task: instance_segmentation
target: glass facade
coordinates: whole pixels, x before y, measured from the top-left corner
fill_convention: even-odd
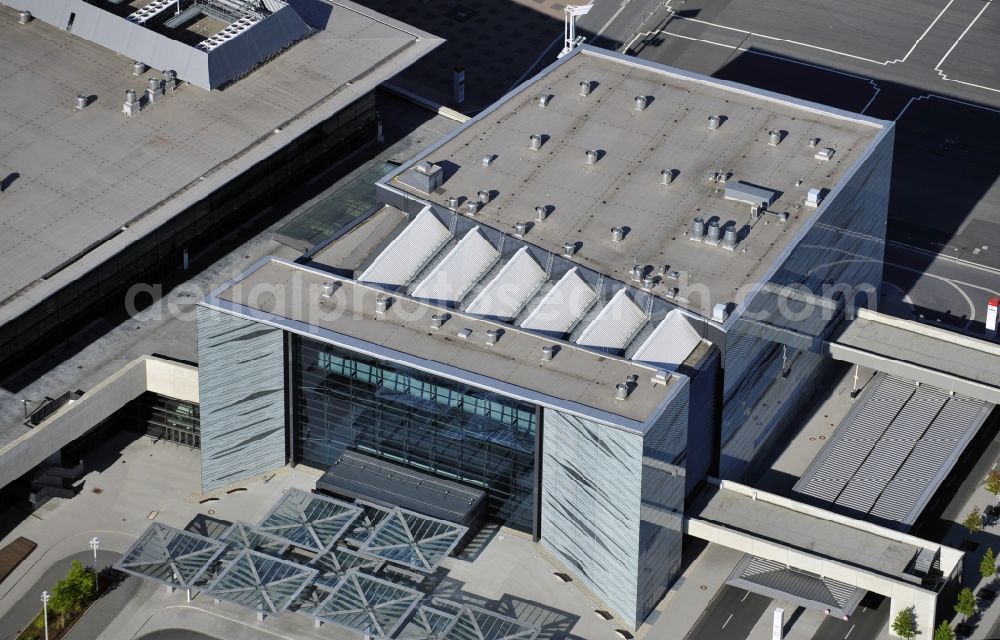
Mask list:
[[[490,516],[518,530],[532,531],[536,406],[401,365],[384,361],[299,336],[292,336],[292,449],[294,462],[326,469],[346,448],[377,456],[442,477],[458,480],[487,490]]]

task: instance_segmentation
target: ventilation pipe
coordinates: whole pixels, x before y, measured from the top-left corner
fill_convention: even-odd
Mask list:
[[[539,134],[532,134],[529,138],[530,150],[539,150],[542,145],[542,136]]]
[[[547,345],[542,347],[541,359],[543,362],[552,360],[555,353],[555,346]]]
[[[715,130],[719,128],[721,124],[721,118],[717,115],[711,115],[708,119],[708,130]]]
[[[661,171],[661,185],[668,185],[672,183],[674,179],[674,171],[671,169],[665,169]]]
[[[20,10],[18,13],[18,20],[19,24],[24,25],[28,24],[33,19],[31,13],[27,10]]]
[[[629,394],[628,389],[628,384],[624,383],[618,383],[615,387],[615,399],[620,401],[627,399]]]
[[[552,97],[550,94],[541,94],[538,98],[538,105],[541,107],[547,107]]]
[[[781,135],[780,131],[774,130],[770,130],[768,134],[769,142],[769,146],[777,146],[781,141]]]
[[[432,329],[440,329],[447,320],[449,316],[448,314],[435,314],[431,316],[431,325]]]
[[[594,165],[598,159],[598,155],[597,151],[593,150],[586,150],[586,164],[590,165]]]
[[[699,217],[695,217],[692,221],[689,233],[689,237],[691,240],[700,241],[705,237],[705,226],[703,218]]]
[[[591,92],[592,86],[590,81],[581,81],[579,85],[579,96],[588,96]]]
[[[523,222],[519,222],[514,225],[514,233],[515,237],[522,237],[526,234],[527,230],[527,223]]]
[[[376,314],[381,315],[385,314],[388,309],[390,305],[390,300],[387,296],[379,295],[376,299]]]
[[[457,196],[449,196],[448,201],[448,207],[452,210],[456,210],[459,206],[460,202],[460,198]]]
[[[482,162],[482,167],[490,167],[496,157],[492,154],[488,154],[483,157]]]
[[[548,210],[546,206],[542,205],[535,206],[535,217],[536,221],[541,222],[545,220],[548,214]]]
[[[87,107],[89,101],[87,96],[81,95],[77,95],[75,99],[75,107],[77,110],[81,110]]]
[[[645,272],[645,268],[641,265],[637,264],[632,267],[631,272],[631,280],[637,282],[641,281]]]
[[[624,231],[622,227],[613,227],[611,230],[611,238],[612,242],[621,242],[623,239]]]
[[[478,199],[481,204],[488,204],[490,201],[490,192],[485,190],[478,191]]]
[[[499,331],[495,329],[488,329],[486,332],[486,345],[493,345],[497,342],[499,335]]]
[[[715,220],[708,223],[707,234],[705,238],[705,242],[716,245],[719,244],[721,237],[721,232],[719,222]]]
[[[735,250],[738,239],[738,234],[735,226],[730,226],[726,228],[721,245],[724,249],[731,250]]]
[[[468,215],[473,216],[478,212],[480,206],[480,202],[475,200],[470,199],[466,201],[466,206]]]
[[[139,61],[132,62],[132,74],[135,76],[141,76],[147,70],[147,66],[143,62]]]
[[[576,251],[576,244],[573,242],[565,242],[563,246],[563,255],[567,257],[573,256]]]
[[[637,96],[634,98],[635,102],[635,111],[642,111],[646,109],[648,105],[648,100],[646,96]]]

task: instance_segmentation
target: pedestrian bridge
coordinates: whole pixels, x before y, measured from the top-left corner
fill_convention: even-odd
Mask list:
[[[685,532],[689,535],[826,579],[886,596],[891,600],[890,617],[905,608],[914,607],[923,637],[932,636],[939,591],[950,581],[960,576],[963,555],[962,551],[863,521],[856,520],[732,482],[712,479],[688,511]]]

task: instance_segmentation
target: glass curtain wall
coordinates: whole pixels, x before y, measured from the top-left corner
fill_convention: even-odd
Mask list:
[[[516,529],[532,531],[536,406],[400,365],[383,361],[303,337],[292,336],[292,428],[294,462],[326,469],[348,448],[374,455],[438,476],[461,481],[487,490],[491,516]]]

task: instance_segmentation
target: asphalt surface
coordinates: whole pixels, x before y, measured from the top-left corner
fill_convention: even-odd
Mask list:
[[[722,588],[699,619],[694,628],[690,631],[684,640],[745,640],[762,615],[766,612],[773,601],[769,598],[726,585]]]
[[[879,598],[877,603],[871,603],[876,607],[859,606],[849,620],[846,621],[831,617],[826,618],[813,636],[813,640],[872,640],[876,638],[888,621],[890,607],[888,598]]]
[[[7,612],[0,620],[0,640],[13,640],[41,610],[40,594],[44,590],[51,592],[56,583],[67,574],[73,560],[78,560],[88,567],[93,567],[93,553],[88,550],[61,559],[52,564],[26,595],[13,604]],[[105,614],[90,616],[93,610],[79,622],[94,634],[71,632],[70,637],[80,640],[86,640],[99,637],[110,617]],[[125,603],[134,592],[134,585],[124,586],[130,581],[126,581],[100,599],[98,612],[105,609],[105,599],[110,605]],[[98,563],[102,568],[111,565],[121,557],[117,552],[98,551]]]

